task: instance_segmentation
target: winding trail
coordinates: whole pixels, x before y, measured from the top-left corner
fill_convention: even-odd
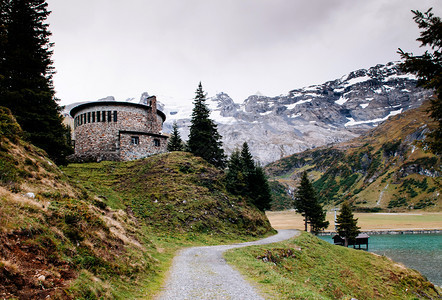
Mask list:
[[[227,264],[223,256],[223,252],[230,249],[256,245],[268,244],[278,242],[289,239],[299,234],[299,230],[279,230],[276,235],[261,240],[239,244],[188,248],[180,251],[173,261],[170,273],[162,292],[155,299],[161,300],[182,299],[251,299],[255,300],[260,299],[264,299],[255,288],[242,277],[240,273]]]

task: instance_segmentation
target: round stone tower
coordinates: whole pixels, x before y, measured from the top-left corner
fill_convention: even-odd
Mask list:
[[[167,150],[167,136],[162,135],[162,126],[166,118],[164,113],[157,109],[156,100],[156,96],[152,96],[147,99],[147,105],[127,102],[107,101],[98,101],[81,104],[71,109],[70,114],[74,120],[74,131],[75,151],[74,160],[80,161],[103,160],[130,160],[137,159],[149,156],[153,154],[164,152]]]

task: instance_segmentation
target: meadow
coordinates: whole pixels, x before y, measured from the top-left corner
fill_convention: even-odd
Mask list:
[[[411,213],[354,213],[355,217],[358,218],[358,225],[362,231],[402,230],[432,230],[437,229],[442,230],[442,212],[413,212]],[[304,229],[304,224],[303,217],[293,210],[288,210],[284,211],[265,212],[273,228],[278,229]],[[327,219],[330,223],[329,227],[324,231],[334,231],[334,212],[327,212]]]

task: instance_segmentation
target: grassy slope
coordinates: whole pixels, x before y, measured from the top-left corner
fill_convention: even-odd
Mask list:
[[[135,218],[122,211],[105,208],[99,200],[81,188],[71,184],[68,179],[52,162],[47,159],[44,152],[20,140],[13,143],[1,136],[0,141],[0,292],[1,298],[44,298],[49,295],[53,297],[69,298],[122,297],[134,294],[133,290],[130,294],[125,293],[141,282],[145,285],[156,282],[158,276],[157,268],[159,264],[153,256],[158,252]],[[32,192],[34,196],[24,195]]]
[[[159,287],[176,250],[185,246],[245,241],[272,232],[267,218],[260,212],[244,203],[242,199],[229,195],[220,183],[222,174],[202,160],[185,153],[174,153],[126,163],[103,162],[98,164],[73,165],[63,168],[63,172],[46,157],[44,152],[19,139],[20,131],[13,119],[7,112],[0,110],[0,298],[43,298],[47,296],[66,298],[126,298],[150,297]],[[25,196],[32,191],[33,196]]]
[[[424,151],[417,141],[421,140],[428,128],[432,128],[434,124],[430,122],[426,111],[429,103],[425,103],[420,108],[409,111],[391,118],[367,134],[348,142],[342,143],[332,147],[324,147],[311,150],[288,157],[268,165],[266,169],[271,175],[278,178],[283,183],[295,187],[297,179],[302,171],[307,170],[314,179],[314,184],[326,204],[335,205],[348,198],[356,207],[400,211],[411,209],[424,209],[432,211],[440,211],[442,207],[440,172],[440,158]]]
[[[262,235],[271,230],[270,224],[264,214],[251,207],[240,198],[228,193],[222,183],[222,172],[214,168],[202,159],[185,152],[172,152],[151,157],[147,159],[123,163],[109,162],[86,164],[72,164],[62,170],[93,192],[101,196],[105,193],[110,196],[101,197],[103,202],[113,208],[127,207],[141,222],[155,231],[162,232],[172,231],[189,234],[196,233],[208,233],[226,237],[230,235],[239,236]]]
[[[277,299],[361,299],[397,299],[436,298],[440,295],[434,286],[422,277],[420,273],[397,264],[385,257],[379,256],[363,251],[332,245],[307,233],[303,232],[301,236],[283,243],[263,246],[256,246],[233,250],[226,253],[225,258],[251,280],[257,282],[262,291],[271,297]]]

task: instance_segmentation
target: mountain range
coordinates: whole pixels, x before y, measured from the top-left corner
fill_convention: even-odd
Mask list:
[[[211,116],[218,125],[219,131],[223,138],[224,147],[227,153],[240,146],[244,141],[248,143],[253,156],[264,165],[289,155],[320,146],[338,143],[351,139],[376,126],[390,117],[421,105],[422,101],[431,96],[431,91],[416,87],[417,81],[416,77],[402,72],[395,61],[384,65],[380,65],[367,69],[358,70],[326,83],[292,90],[285,94],[274,97],[259,95],[251,95],[240,104],[236,103],[225,93],[220,93],[206,100],[212,111]],[[165,131],[170,130],[172,123],[177,121],[182,137],[186,138],[189,132],[191,107],[187,107],[182,106],[163,106],[167,116]]]
[[[211,111],[211,118],[217,123],[219,132],[223,138],[223,145],[227,155],[246,141],[254,158],[264,165],[295,153],[325,145],[335,144],[352,139],[373,128],[390,117],[420,106],[424,100],[431,96],[432,92],[416,86],[417,80],[415,76],[401,71],[398,62],[391,62],[384,65],[380,64],[370,68],[353,71],[337,79],[320,84],[292,90],[287,93],[272,97],[262,95],[258,93],[250,96],[241,103],[237,103],[227,94],[222,92],[214,96],[207,97],[207,103]],[[163,132],[171,132],[173,122],[177,123],[182,138],[186,140],[189,133],[190,119],[193,106],[192,101],[170,101],[166,98],[158,97],[159,107],[167,116]],[[69,110],[79,103],[75,103],[65,107],[65,117]],[[143,92],[140,99],[141,104],[148,94]],[[112,96],[105,100],[115,100]],[[134,97],[127,101],[136,101]]]

